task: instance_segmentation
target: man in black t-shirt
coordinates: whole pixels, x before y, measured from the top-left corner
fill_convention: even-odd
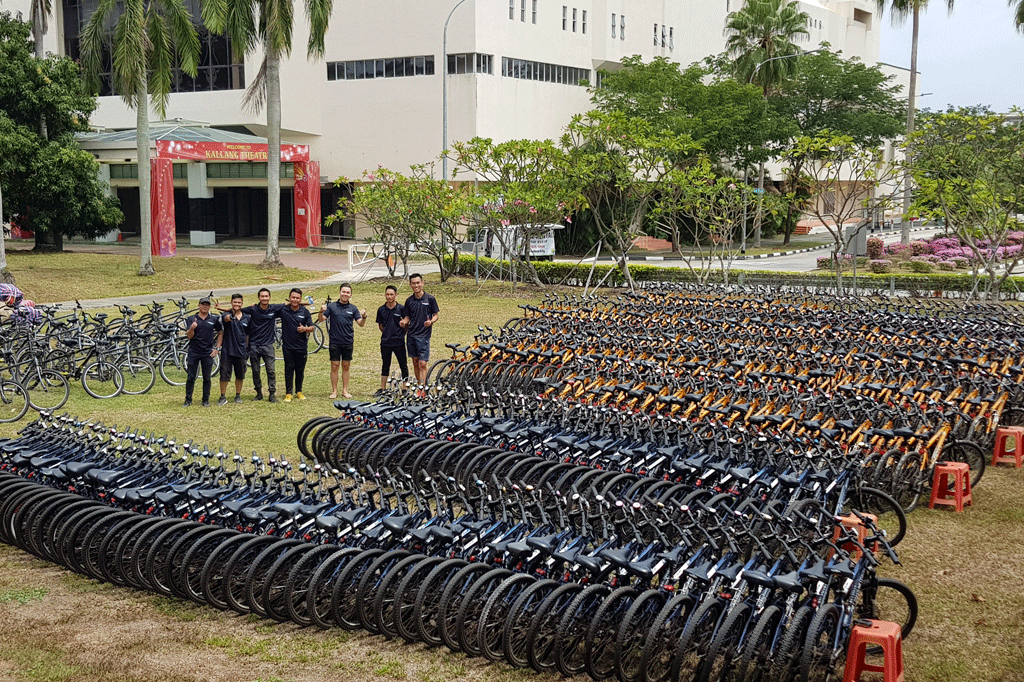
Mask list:
[[[365,309],[361,311],[350,302],[352,291],[350,284],[344,283],[339,286],[339,297],[337,301],[322,306],[317,321],[327,320],[331,369],[331,382],[332,388],[331,399],[337,398],[339,364],[342,371],[342,395],[346,398],[352,397],[349,391],[350,368],[354,345],[354,323],[358,323],[360,327],[365,325],[366,313]]]
[[[251,364],[253,383],[256,394],[254,400],[263,400],[260,364],[261,359],[266,367],[269,403],[278,402],[275,396],[276,386],[275,359],[275,329],[278,311],[285,306],[281,304],[270,304],[271,295],[269,289],[263,288],[258,291],[258,305],[242,308],[241,312],[250,316],[248,356]]]
[[[381,378],[381,391],[386,390],[390,372],[392,355],[397,359],[403,380],[407,380],[409,376],[405,343],[405,330],[401,325],[401,321],[405,314],[404,307],[397,303],[397,288],[392,285],[387,285],[385,293],[385,304],[379,307],[376,316],[376,322],[381,333],[380,349],[382,361]]]
[[[292,402],[293,379],[294,381],[295,397],[300,400],[306,399],[302,392],[307,355],[307,344],[309,333],[313,331],[314,326],[311,314],[302,304],[302,290],[294,287],[289,294],[289,303],[278,310],[276,314],[282,325],[282,341],[285,371],[286,394],[283,402]]]
[[[248,353],[249,337],[249,330],[251,322],[251,315],[242,312],[243,296],[236,293],[231,296],[231,312],[223,316],[222,321],[224,331],[221,360],[220,392],[219,405],[227,404],[226,389],[233,373],[235,377],[235,403],[241,403],[240,393],[242,389]]]
[[[202,406],[208,407],[212,382],[211,376],[213,360],[221,346],[223,331],[220,317],[209,315],[211,300],[207,297],[200,298],[198,314],[186,318],[186,335],[188,339],[187,366],[187,378],[185,388],[185,400],[183,406],[187,407],[191,405],[195,382],[200,368],[202,366],[203,382]]]
[[[430,353],[430,342],[432,327],[439,319],[439,310],[435,297],[424,292],[422,275],[415,273],[408,278],[414,294],[407,298],[403,306],[405,314],[401,323],[407,334],[407,347],[409,355],[413,362],[417,383],[422,384],[426,382],[427,369]]]

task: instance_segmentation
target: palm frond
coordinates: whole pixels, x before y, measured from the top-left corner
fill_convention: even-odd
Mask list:
[[[243,108],[255,114],[261,111],[266,102],[267,90],[267,59],[263,58],[260,68],[252,82],[246,90],[242,103]]]
[[[162,12],[166,17],[168,21],[170,43],[173,47],[177,63],[184,72],[191,76],[195,76],[201,52],[200,41],[190,13],[186,8],[182,0],[163,0]]]
[[[310,26],[310,32],[307,47],[307,55],[313,57],[322,57],[325,51],[325,37],[333,7],[333,0],[306,0],[306,11]]]
[[[150,12],[147,23],[147,32],[152,48],[150,52],[148,65],[150,72],[148,87],[152,106],[161,118],[165,118],[173,73],[173,60],[174,52],[170,28],[164,16],[158,12]]]

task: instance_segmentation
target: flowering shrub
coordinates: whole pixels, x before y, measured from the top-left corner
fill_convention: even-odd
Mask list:
[[[892,256],[894,260],[903,260],[910,257],[911,253],[911,245],[905,245],[901,243],[893,243],[895,244],[890,244],[885,247],[885,253],[890,256]]]
[[[912,257],[927,254],[931,254],[935,252],[933,247],[929,243],[918,240],[913,240],[909,245]]]
[[[953,271],[958,267],[954,261],[942,260],[935,263],[940,271]]]
[[[868,265],[872,273],[879,274],[887,274],[893,271],[893,262],[889,260],[879,259],[873,259],[869,261]]]
[[[823,270],[835,270],[835,260],[830,256],[826,256],[817,258],[817,268]],[[854,257],[850,255],[840,255],[840,261],[844,270],[851,268],[854,262]]]
[[[954,257],[953,261],[957,269],[963,269],[969,267],[970,263],[970,259],[962,256]]]
[[[881,258],[883,252],[884,244],[880,238],[876,237],[869,237],[866,242],[867,254],[870,260],[877,260]]]
[[[935,266],[930,262],[926,260],[910,260],[910,270],[917,273],[928,273],[932,272]]]

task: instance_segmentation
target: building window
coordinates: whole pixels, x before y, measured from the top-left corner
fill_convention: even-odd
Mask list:
[[[658,47],[658,25],[656,22],[654,25],[654,46]]]
[[[454,74],[476,73],[489,74],[493,74],[493,55],[474,53],[462,53],[460,54],[449,54],[447,58],[448,64],[448,74]]]
[[[587,10],[582,10],[581,25],[581,30],[582,34],[586,34],[587,30]]]
[[[537,4],[538,0],[532,0],[532,23],[535,24],[537,23]]]
[[[615,13],[612,13],[611,18],[611,37],[616,39],[617,23],[617,18]]]
[[[515,0],[509,0],[509,18],[510,20],[514,20],[515,5]]]
[[[669,43],[668,45],[670,50],[674,49],[673,27],[669,27]]]
[[[525,22],[526,10],[526,0],[521,0],[521,11],[520,18],[521,22]]]
[[[624,15],[620,15],[620,40],[625,40],[625,30],[626,24]]]
[[[505,77],[573,85],[580,85],[584,81],[589,81],[591,72],[587,69],[503,57],[501,75]]]
[[[567,30],[567,22],[568,10],[567,6],[562,6],[562,29],[563,31]]]
[[[431,76],[435,74],[434,55],[420,55],[422,56],[327,62],[327,80],[359,80],[419,76]]]
[[[572,32],[577,32],[577,9],[573,7],[572,14]]]
[[[661,36],[661,46],[662,48],[666,47],[666,32],[664,24],[662,27]]]

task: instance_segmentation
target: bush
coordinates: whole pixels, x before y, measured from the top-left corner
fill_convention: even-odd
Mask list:
[[[928,273],[932,272],[934,268],[934,264],[926,260],[911,260],[909,264],[912,272],[921,273]]]
[[[952,259],[957,269],[963,269],[969,267],[970,263],[970,259],[966,257],[959,256]]]
[[[879,259],[874,259],[869,261],[868,265],[872,273],[879,274],[887,274],[893,271],[893,262],[889,260]]]
[[[879,237],[869,237],[866,242],[868,258],[872,260],[872,261],[881,259],[884,247],[884,243]]]
[[[919,240],[915,240],[910,242],[909,246],[911,251],[911,256],[917,256],[934,253],[935,250],[933,246],[926,242]]]
[[[958,267],[954,261],[949,261],[943,260],[937,262],[937,266],[940,271],[953,271]]]

